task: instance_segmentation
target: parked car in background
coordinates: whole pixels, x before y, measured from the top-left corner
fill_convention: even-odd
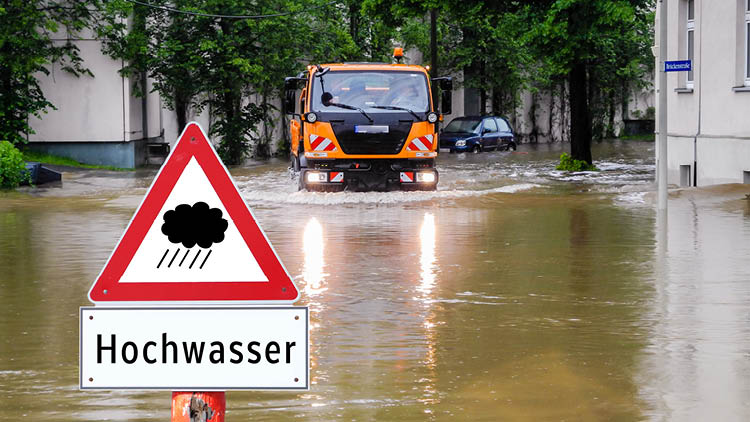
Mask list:
[[[493,116],[466,116],[453,119],[440,133],[440,148],[449,149],[451,153],[458,152],[472,152],[476,153],[487,150],[516,150],[517,146],[511,126],[505,118]]]

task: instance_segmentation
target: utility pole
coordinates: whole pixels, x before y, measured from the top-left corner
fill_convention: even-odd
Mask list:
[[[658,54],[659,76],[659,81],[658,104],[659,108],[658,117],[658,125],[659,129],[658,133],[657,176],[658,198],[658,210],[666,210],[668,197],[667,186],[667,156],[668,152],[667,145],[667,76],[665,64],[668,58],[667,40],[668,34],[667,28],[668,12],[667,0],[660,0]]]

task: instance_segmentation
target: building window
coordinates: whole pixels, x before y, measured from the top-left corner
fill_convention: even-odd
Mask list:
[[[695,0],[687,0],[687,7],[686,41],[687,51],[687,59],[691,61],[692,65],[691,69],[687,74],[686,86],[689,88],[693,88],[695,63],[694,58],[694,47],[695,13]]]

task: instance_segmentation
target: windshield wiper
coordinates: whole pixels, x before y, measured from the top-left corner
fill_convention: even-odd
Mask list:
[[[379,105],[371,106],[371,108],[373,108],[391,110],[399,110],[406,111],[410,113],[419,121],[425,119],[423,119],[412,110],[408,108],[396,106],[388,105],[390,106]]]
[[[359,111],[361,113],[368,119],[370,123],[374,122],[372,118],[362,109],[361,108],[346,104],[330,102],[328,104],[324,104],[324,105],[329,106],[333,106],[346,109]]]

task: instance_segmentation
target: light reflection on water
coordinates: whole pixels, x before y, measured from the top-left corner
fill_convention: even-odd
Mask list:
[[[428,212],[424,214],[424,218],[420,230],[420,282],[417,290],[421,295],[417,298],[422,304],[421,314],[424,321],[422,325],[424,329],[425,355],[422,361],[427,373],[425,378],[421,378],[418,382],[423,391],[422,396],[416,400],[427,406],[423,411],[427,414],[434,414],[434,409],[430,406],[440,402],[436,386],[437,353],[436,346],[437,341],[436,322],[436,315],[433,309],[434,303],[432,294],[436,281],[435,267],[436,259],[436,224],[434,215]]]
[[[325,292],[328,288],[324,285],[325,275],[323,271],[325,266],[325,255],[324,250],[325,246],[323,228],[318,219],[312,216],[305,227],[303,241],[304,262],[303,279],[304,285],[303,292],[308,298],[311,305],[319,306],[322,305],[315,300],[317,296]]]
[[[434,266],[436,258],[435,252],[436,236],[436,229],[435,218],[432,213],[425,213],[420,232],[420,268],[421,266],[419,291],[428,299],[431,292],[434,286],[436,277],[434,271]]]
[[[305,296],[310,312],[310,353],[311,385],[318,384],[318,366],[316,348],[316,332],[320,326],[321,313],[325,308],[325,303],[320,296],[328,290],[325,281],[326,274],[324,273],[325,261],[325,246],[323,228],[317,218],[311,217],[305,226],[303,234],[303,245],[304,265],[301,282],[298,282],[298,288],[301,287],[301,296]],[[313,406],[323,405],[315,399],[315,395],[307,395],[304,397],[314,402]]]

